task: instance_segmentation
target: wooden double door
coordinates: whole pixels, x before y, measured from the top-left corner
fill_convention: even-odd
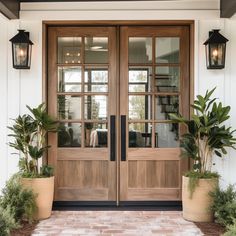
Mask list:
[[[55,167],[55,201],[90,201],[113,202],[117,204],[128,201],[162,201],[181,200],[181,174],[188,169],[188,162],[180,158],[179,137],[183,128],[169,120],[169,113],[181,113],[187,117],[189,113],[189,28],[185,26],[129,26],[99,27],[78,26],[74,27],[48,27],[48,113],[60,120],[60,131],[56,134],[50,134],[48,140],[51,147],[48,154],[50,163]]]

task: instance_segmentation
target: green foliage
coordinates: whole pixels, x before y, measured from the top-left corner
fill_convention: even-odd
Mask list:
[[[190,194],[190,198],[192,198],[194,192],[196,187],[197,187],[199,183],[199,179],[219,179],[219,174],[215,172],[208,172],[208,171],[203,173],[194,171],[190,171],[184,174],[186,175],[184,176],[189,177],[189,181],[188,188]]]
[[[41,172],[43,176],[49,177],[53,176],[53,174],[54,170],[52,166],[48,165],[43,165],[41,168]]]
[[[9,207],[5,208],[4,208],[0,206],[0,235],[3,236],[9,236],[11,231],[19,227],[19,225],[15,220],[11,211]]]
[[[236,234],[236,219],[234,219],[234,221],[232,225],[228,225],[227,228],[227,232],[222,236],[235,236]]]
[[[44,103],[42,103],[36,108],[31,108],[28,106],[26,106],[32,114],[33,116],[34,122],[39,130],[37,131],[40,132],[56,132],[57,130],[57,123],[51,116],[50,117],[46,111],[46,107]],[[42,136],[41,138],[43,138]]]
[[[3,189],[0,199],[0,236],[9,236],[11,231],[20,227],[21,220],[27,221],[31,223],[36,212],[37,208],[35,199],[36,195],[30,190],[24,189],[20,183],[20,179],[19,175],[15,175],[8,181],[7,181],[6,185]]]
[[[14,138],[14,142],[10,142],[9,145],[19,151],[23,154],[24,158],[20,160],[20,169],[24,169],[29,172],[28,158],[29,160],[28,154],[28,150],[31,140],[31,136],[34,132],[36,128],[32,118],[28,115],[24,115],[22,116],[18,116],[18,118],[14,119],[14,124],[12,127],[8,127],[12,132],[13,134],[8,135]]]
[[[15,175],[8,181],[2,191],[2,195],[0,199],[0,206],[4,209],[9,209],[9,210],[12,215],[12,216],[16,222],[20,222],[21,220],[25,220],[31,222],[33,221],[34,214],[35,214],[37,209],[36,202],[35,200],[36,196],[31,190],[23,188],[20,182],[19,176]]]
[[[19,168],[23,176],[28,177],[42,177],[45,175],[40,171],[45,169],[45,167],[40,170],[39,166],[38,161],[42,157],[49,147],[46,144],[46,139],[48,132],[57,132],[58,126],[58,122],[51,118],[47,113],[45,103],[38,105],[38,107],[34,108],[27,107],[31,113],[30,115],[26,115],[19,116],[15,119],[12,127],[7,127],[13,132],[9,136],[13,137],[14,141],[9,143],[10,146],[21,152],[21,156],[19,160]],[[43,171],[46,173],[45,177],[49,176],[48,175],[47,171]]]
[[[223,106],[221,102],[217,103],[215,98],[211,99],[212,94],[215,90],[215,88],[210,91],[207,90],[205,96],[198,95],[192,106],[194,113],[189,121],[180,115],[170,114],[171,119],[172,121],[182,123],[187,126],[188,132],[181,136],[180,145],[182,149],[182,155],[189,158],[193,159],[194,163],[193,168],[196,172],[201,172],[203,173],[211,170],[212,164],[212,159],[213,153],[220,157],[227,154],[227,150],[226,147],[230,147],[235,149],[236,139],[232,136],[235,130],[231,130],[231,127],[227,127],[222,123],[230,118],[229,114],[230,110],[230,106]]]
[[[212,211],[213,210],[216,222],[217,222],[224,226],[231,225],[234,223],[234,219],[236,219],[236,192],[233,186],[229,185],[227,189],[223,190],[218,187],[214,192],[210,193],[210,194],[213,199],[213,203],[211,207]]]

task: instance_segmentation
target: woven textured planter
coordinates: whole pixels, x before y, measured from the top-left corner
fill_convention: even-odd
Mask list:
[[[208,179],[199,179],[199,182],[195,189],[193,193],[192,198],[190,198],[190,193],[188,189],[189,179],[189,177],[187,177],[183,176],[182,189],[183,214],[183,218],[190,221],[199,222],[212,222],[213,220],[213,212],[209,209],[213,199],[209,196],[209,193],[215,190],[215,189],[218,185],[218,179],[214,178]]]
[[[53,198],[54,190],[54,175],[53,177],[43,178],[22,178],[22,185],[26,188],[30,188],[34,191],[33,192],[37,194],[36,202],[37,204],[38,210],[35,218],[39,220],[49,218],[51,215]]]

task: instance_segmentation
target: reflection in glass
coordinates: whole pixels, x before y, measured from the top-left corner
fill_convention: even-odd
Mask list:
[[[85,123],[85,147],[94,147],[92,148],[99,147],[107,147],[108,138],[107,136],[108,134],[107,123]]]
[[[86,37],[85,40],[85,63],[108,63],[108,38],[106,37]]]
[[[31,61],[31,55],[32,45],[31,45],[27,43],[13,43],[13,56],[14,54],[13,61],[14,59],[13,65],[18,66],[22,66],[27,68],[30,67]]]
[[[152,61],[152,38],[150,37],[129,37],[129,63],[151,63]]]
[[[155,127],[155,132],[156,136],[155,141],[155,147],[162,148],[179,147],[179,127],[177,123],[162,123],[160,124],[156,124]]]
[[[81,92],[81,67],[59,67],[58,70],[58,91],[61,92]]]
[[[155,72],[155,87],[157,92],[178,92],[179,90],[180,72],[179,67],[169,67],[166,66],[162,67],[156,67]]]
[[[129,95],[129,119],[133,119],[146,120],[151,119],[152,113],[152,109],[151,96],[145,95]]]
[[[155,119],[162,120],[168,120],[169,118],[169,114],[171,113],[175,114],[179,114],[179,97],[177,96],[172,96],[169,95],[165,96],[156,96],[155,99]]]
[[[81,119],[81,97],[72,95],[58,95],[58,118],[61,120],[66,119],[64,120],[75,119]]]
[[[130,123],[129,126],[129,147],[151,147],[152,145],[152,134],[151,136],[152,130],[152,125],[149,123]]]
[[[151,90],[151,74],[152,68],[150,67],[129,67],[129,92],[150,92]]]
[[[81,63],[81,37],[58,37],[58,63],[64,63],[66,64],[71,63],[69,64],[77,63]]]
[[[84,118],[90,120],[106,120],[107,118],[107,96],[99,95],[91,95],[93,96],[87,95],[89,96],[85,96],[84,109]]]
[[[179,37],[160,37],[156,38],[156,50],[155,48],[156,54],[156,63],[179,63],[179,56],[180,42]]]
[[[79,123],[61,123],[59,128],[58,135],[58,147],[81,147],[81,124]]]
[[[85,92],[107,92],[108,90],[108,72],[107,68],[85,68]]]

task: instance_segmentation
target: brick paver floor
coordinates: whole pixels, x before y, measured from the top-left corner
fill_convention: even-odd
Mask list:
[[[100,235],[103,236],[147,236],[151,235],[166,236],[199,236],[203,235],[194,223],[186,221],[181,217],[181,212],[175,211],[54,211],[49,219],[41,221],[37,226],[32,235],[35,236],[60,236],[58,235],[67,236],[73,235],[94,236]]]

